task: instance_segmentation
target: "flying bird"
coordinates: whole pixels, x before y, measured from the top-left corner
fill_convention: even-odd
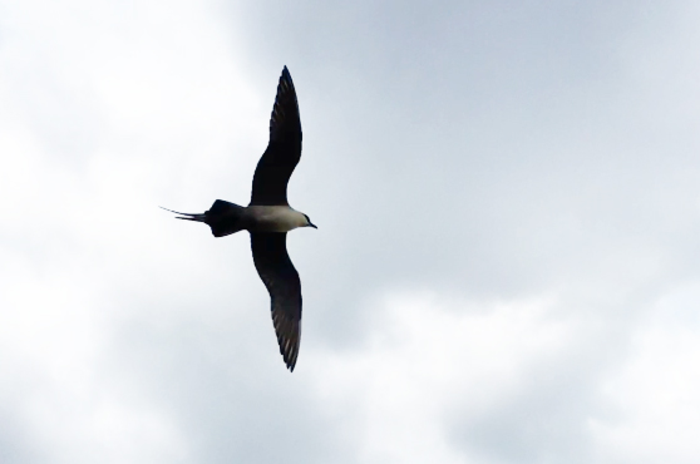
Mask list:
[[[182,213],[167,209],[176,214],[178,219],[207,223],[215,237],[222,237],[244,230],[249,230],[254,263],[260,277],[270,294],[272,318],[282,357],[288,369],[293,372],[299,354],[302,302],[300,278],[287,252],[286,243],[287,232],[300,227],[316,227],[306,215],[290,207],[287,198],[287,186],[291,175],[300,159],[302,144],[302,135],[298,105],[295,89],[289,71],[285,65],[280,78],[270,121],[270,136],[268,145],[257,165],[253,178],[250,204],[246,207],[219,199],[215,201],[209,210],[201,214]]]

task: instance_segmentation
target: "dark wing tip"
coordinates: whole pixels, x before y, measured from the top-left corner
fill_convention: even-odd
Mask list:
[[[290,317],[284,310],[276,309],[272,311],[273,322],[279,345],[281,354],[288,369],[293,372],[297,359],[299,351],[301,326],[300,321]]]
[[[280,94],[279,90],[285,90],[290,87],[294,91],[294,87],[291,75],[286,65],[285,65],[280,76],[278,87],[278,98]],[[283,82],[286,85],[282,86]]]
[[[270,121],[270,136],[272,141],[280,135],[280,133],[285,131],[285,125],[287,130],[296,130],[299,125],[299,117],[296,93],[292,79],[287,67],[285,65],[279,80],[276,97]]]

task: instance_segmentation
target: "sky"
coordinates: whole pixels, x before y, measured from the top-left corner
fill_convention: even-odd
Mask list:
[[[700,459],[700,187],[700,59],[700,5],[691,1],[506,1],[380,2],[176,0],[172,1],[0,0],[0,460],[4,463],[276,463],[401,464],[694,463]],[[288,66],[296,86],[304,135],[303,156],[289,184],[290,205],[309,215],[318,228],[293,231],[288,238],[289,253],[301,276],[304,300],[301,350],[295,372],[288,373],[279,354],[269,312],[269,297],[254,268],[246,232],[215,240],[205,226],[178,221],[157,206],[199,214],[219,198],[246,205],[255,166],[267,143],[269,118],[282,66]]]

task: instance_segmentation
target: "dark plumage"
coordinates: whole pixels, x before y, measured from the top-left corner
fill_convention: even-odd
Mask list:
[[[279,82],[276,98],[270,121],[270,137],[268,146],[258,163],[253,180],[252,192],[250,205],[288,205],[287,196],[287,185],[290,177],[301,157],[302,135],[297,99],[293,83],[290,75],[285,65]]]
[[[217,199],[210,209],[203,214],[176,213],[178,219],[207,223],[215,237],[222,237],[243,230],[250,231],[252,253],[256,269],[271,297],[272,318],[282,356],[291,372],[295,367],[300,345],[302,300],[299,276],[290,259],[286,247],[287,232],[298,227],[314,227],[307,215],[290,208],[287,199],[287,184],[301,156],[302,134],[297,99],[293,83],[288,70],[284,67],[277,89],[277,93],[270,121],[270,138],[267,148],[259,161],[254,174],[250,204],[246,207]]]

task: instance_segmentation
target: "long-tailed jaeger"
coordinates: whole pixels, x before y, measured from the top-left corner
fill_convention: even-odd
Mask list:
[[[247,207],[217,199],[208,211],[202,214],[191,214],[168,210],[179,215],[177,219],[201,222],[209,225],[214,236],[221,237],[243,230],[249,230],[254,264],[271,297],[271,309],[273,322],[282,356],[289,370],[293,372],[299,352],[302,303],[300,278],[290,259],[286,247],[287,232],[299,227],[316,227],[306,215],[290,207],[287,198],[287,185],[293,171],[300,160],[302,144],[302,134],[296,92],[289,72],[285,65],[280,78],[270,121],[270,136],[268,145],[257,165],[253,179],[251,201]]]

